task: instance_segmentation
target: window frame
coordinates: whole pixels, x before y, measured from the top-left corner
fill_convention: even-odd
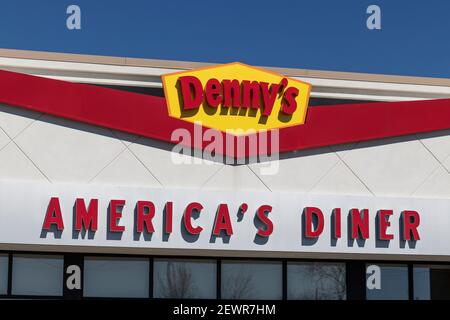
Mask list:
[[[81,296],[76,299],[83,300],[93,300],[97,299],[110,300],[161,300],[161,298],[153,298],[153,263],[154,259],[168,259],[172,258],[193,260],[197,259],[208,260],[215,260],[217,265],[216,270],[217,281],[216,288],[216,298],[210,299],[192,299],[198,301],[210,301],[221,300],[221,292],[222,260],[271,261],[281,261],[282,265],[282,288],[283,292],[281,301],[287,300],[287,266],[288,262],[313,262],[344,263],[346,270],[346,294],[347,300],[365,300],[366,277],[352,277],[348,270],[358,270],[365,275],[365,264],[403,264],[408,266],[408,300],[413,300],[413,265],[440,265],[450,267],[450,262],[440,261],[422,261],[396,260],[374,259],[360,260],[362,259],[327,259],[295,258],[269,258],[247,257],[206,256],[200,255],[172,255],[128,254],[119,254],[83,252],[77,252],[71,253],[60,251],[31,251],[19,250],[15,251],[5,250],[0,250],[0,253],[8,255],[8,289],[7,294],[0,294],[0,299],[43,299],[56,300],[71,299],[64,294],[64,289],[62,296],[43,296],[15,295],[11,294],[12,284],[12,270],[13,254],[52,255],[62,255],[65,261],[67,256],[76,255],[82,255],[84,259],[85,257],[138,258],[147,258],[149,261],[149,298],[95,297],[85,297]],[[360,290],[362,284],[364,292]],[[64,287],[64,281],[60,284]],[[169,301],[173,299],[163,299]]]

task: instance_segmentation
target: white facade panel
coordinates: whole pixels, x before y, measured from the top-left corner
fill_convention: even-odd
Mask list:
[[[450,222],[450,200],[412,198],[322,195],[287,192],[208,191],[196,189],[173,189],[65,184],[50,184],[10,181],[2,181],[0,185],[0,243],[19,246],[37,245],[42,248],[59,246],[63,250],[71,250],[70,247],[94,247],[97,253],[109,248],[130,250],[135,249],[148,253],[163,249],[168,253],[175,250],[188,250],[201,256],[203,251],[223,251],[229,254],[244,254],[249,252],[254,255],[264,257],[275,252],[280,256],[287,254],[299,257],[320,254],[324,257],[375,255],[388,259],[400,259],[405,256],[412,260],[422,258],[450,260],[450,234],[447,229]],[[98,199],[98,229],[92,236],[75,233],[74,207],[76,198],[84,198],[86,206],[91,199]],[[156,207],[152,223],[155,231],[150,238],[136,231],[136,203],[143,200],[152,201]],[[369,238],[363,241],[350,239],[349,211],[354,208],[369,210]],[[307,240],[303,230],[306,226],[303,210],[307,207],[319,207],[324,216],[324,230],[318,238]],[[421,240],[403,242],[401,213],[406,210],[414,210],[420,215],[420,221],[416,229]],[[52,197],[58,197],[65,229],[46,231],[44,221]],[[227,204],[233,235],[213,236],[214,226],[218,219],[217,213],[219,204]],[[386,232],[393,235],[393,240],[380,242],[376,225],[376,213],[382,209],[393,210]],[[110,232],[110,200],[126,200],[117,224],[126,228],[123,232]],[[188,219],[194,228],[199,226],[204,229],[197,235],[190,234],[185,227],[184,217],[187,204],[198,201],[203,207],[198,216]],[[266,230],[268,225],[262,225],[256,214],[261,205],[268,205],[273,208],[267,215],[273,224],[273,232],[267,237],[257,235],[258,229]],[[341,208],[341,237],[333,241],[331,215],[335,208]],[[164,210],[167,201],[173,202],[173,218],[172,233],[165,235]],[[242,203],[248,204],[248,210],[241,214],[238,210]]]

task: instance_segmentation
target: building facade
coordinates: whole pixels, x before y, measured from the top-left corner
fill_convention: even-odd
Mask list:
[[[418,108],[425,111],[419,120],[406,111],[404,118],[395,120],[404,125],[417,123],[417,129],[401,131],[391,117],[379,117],[366,124],[394,134],[382,137],[366,135],[347,143],[337,141],[302,149],[284,150],[276,161],[275,173],[265,174],[269,161],[247,161],[243,163],[216,161],[205,162],[191,147],[192,154],[174,159],[174,143],[156,138],[164,124],[151,120],[154,113],[151,103],[144,106],[144,120],[134,113],[141,101],[164,101],[162,75],[210,66],[208,64],[9,50],[0,50],[0,180],[0,296],[4,298],[158,298],[275,300],[294,299],[450,299],[450,237],[447,233],[450,223],[450,120],[449,115],[450,80],[276,68],[265,69],[312,85],[307,110],[339,110],[339,106],[358,111],[373,105],[372,110],[396,108]],[[293,137],[298,145],[311,143],[308,137]],[[133,129],[138,126],[151,131],[152,138]],[[94,114],[97,101],[106,113]],[[93,119],[87,120],[80,115],[92,112]],[[347,121],[336,114],[335,123]],[[123,116],[113,118],[118,107]],[[83,91],[72,84],[85,84]]]

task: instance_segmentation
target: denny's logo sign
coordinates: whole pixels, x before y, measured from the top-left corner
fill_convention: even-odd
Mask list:
[[[227,64],[165,75],[162,78],[169,114],[172,117],[191,122],[201,122],[203,126],[238,135],[248,132],[252,129],[256,131],[274,129],[303,124],[305,120],[310,93],[311,85],[307,83],[271,72],[236,62]]]

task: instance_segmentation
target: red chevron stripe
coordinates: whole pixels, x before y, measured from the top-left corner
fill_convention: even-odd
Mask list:
[[[192,123],[169,117],[164,98],[139,94],[89,85],[79,84],[5,71],[0,71],[0,103],[44,113],[159,140],[170,142],[173,129],[184,128],[194,135],[194,127]],[[450,99],[422,101],[356,104],[328,106],[318,106],[309,108],[305,124],[297,126],[280,129],[280,152],[284,152],[347,143],[441,130],[450,129]],[[202,142],[194,140],[194,148],[204,148],[210,142]],[[236,139],[235,137],[222,133],[223,138]],[[245,157],[255,155],[246,149]],[[208,128],[202,127],[202,133]],[[235,153],[226,155],[235,157]]]

